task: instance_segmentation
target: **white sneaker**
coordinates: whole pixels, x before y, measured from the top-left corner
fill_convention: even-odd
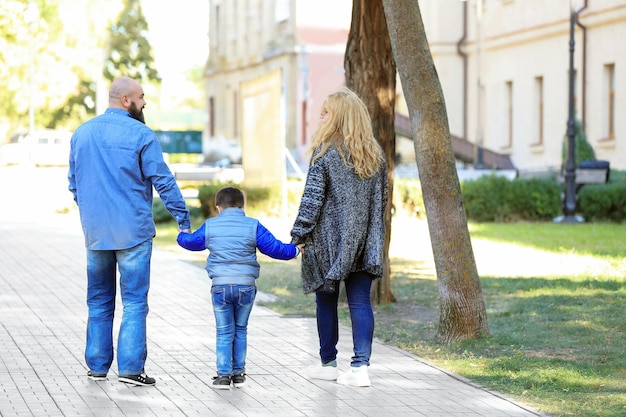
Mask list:
[[[337,378],[337,383],[343,385],[361,387],[367,387],[371,386],[371,384],[368,373],[368,367],[364,365],[359,367],[351,367],[350,370],[344,373]]]
[[[309,378],[313,379],[328,380],[336,380],[338,377],[338,371],[336,366],[324,366],[321,364],[312,365],[308,366],[306,370],[306,374]]]

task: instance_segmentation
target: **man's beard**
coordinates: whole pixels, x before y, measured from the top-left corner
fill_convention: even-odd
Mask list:
[[[138,108],[135,102],[131,100],[131,104],[130,107],[128,111],[130,115],[133,119],[137,120],[145,124],[145,120],[143,112],[143,110]]]

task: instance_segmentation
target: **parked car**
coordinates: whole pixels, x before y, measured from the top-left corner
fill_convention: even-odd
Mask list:
[[[36,166],[68,166],[71,132],[55,130],[38,130],[33,133],[32,137],[27,133],[17,133],[11,136],[7,142],[0,146],[0,165],[28,164],[32,164]]]

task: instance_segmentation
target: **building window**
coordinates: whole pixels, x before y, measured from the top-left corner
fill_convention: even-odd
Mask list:
[[[232,8],[232,24],[230,30],[231,28],[231,38],[236,40],[239,34],[238,31],[238,23],[239,15],[238,4],[237,0],[232,0],[231,6]]]
[[[307,115],[308,111],[307,104],[307,100],[303,100],[302,102],[301,111],[301,125],[302,129],[301,134],[301,145],[306,145],[307,141]]]
[[[544,111],[543,88],[543,78],[544,77],[540,76],[535,77],[534,96],[535,107],[534,112],[533,123],[533,127],[535,134],[535,141],[532,146],[538,146],[543,145],[544,141]]]
[[[513,81],[506,81],[506,93],[507,113],[506,117],[507,129],[506,136],[507,134],[507,141],[504,148],[511,148],[513,145]]]
[[[238,137],[239,136],[238,115],[238,94],[236,90],[234,93],[233,114],[233,127],[234,137]]]
[[[221,48],[220,47],[221,42],[220,41],[220,32],[221,28],[220,19],[221,18],[220,13],[220,6],[216,4],[215,11],[215,29],[214,33],[215,37],[214,44],[219,54]]]
[[[603,128],[603,137],[606,139],[611,140],[615,138],[615,123],[614,125],[615,117],[615,64],[606,64],[604,67],[604,77],[603,108],[604,117]]]
[[[209,100],[209,136],[214,138],[215,134],[215,108],[214,97],[210,97]]]
[[[284,22],[288,20],[290,16],[290,0],[276,0],[274,7],[274,19],[276,23]]]

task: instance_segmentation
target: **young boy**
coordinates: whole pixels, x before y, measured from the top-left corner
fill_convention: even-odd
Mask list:
[[[257,220],[246,216],[243,210],[245,196],[241,190],[231,187],[224,187],[217,192],[215,202],[219,212],[218,216],[207,219],[199,229],[192,233],[180,232],[177,239],[179,245],[186,249],[194,251],[210,250],[206,263],[206,269],[212,281],[212,301],[216,324],[216,357],[217,376],[213,378],[213,386],[217,389],[229,389],[232,381],[233,387],[242,387],[245,383],[245,363],[247,347],[247,325],[257,290],[254,282],[259,275],[260,267],[257,261],[256,252],[257,248],[264,254],[276,259],[289,260],[297,257],[300,252],[300,248],[291,244],[286,244],[279,241]]]

